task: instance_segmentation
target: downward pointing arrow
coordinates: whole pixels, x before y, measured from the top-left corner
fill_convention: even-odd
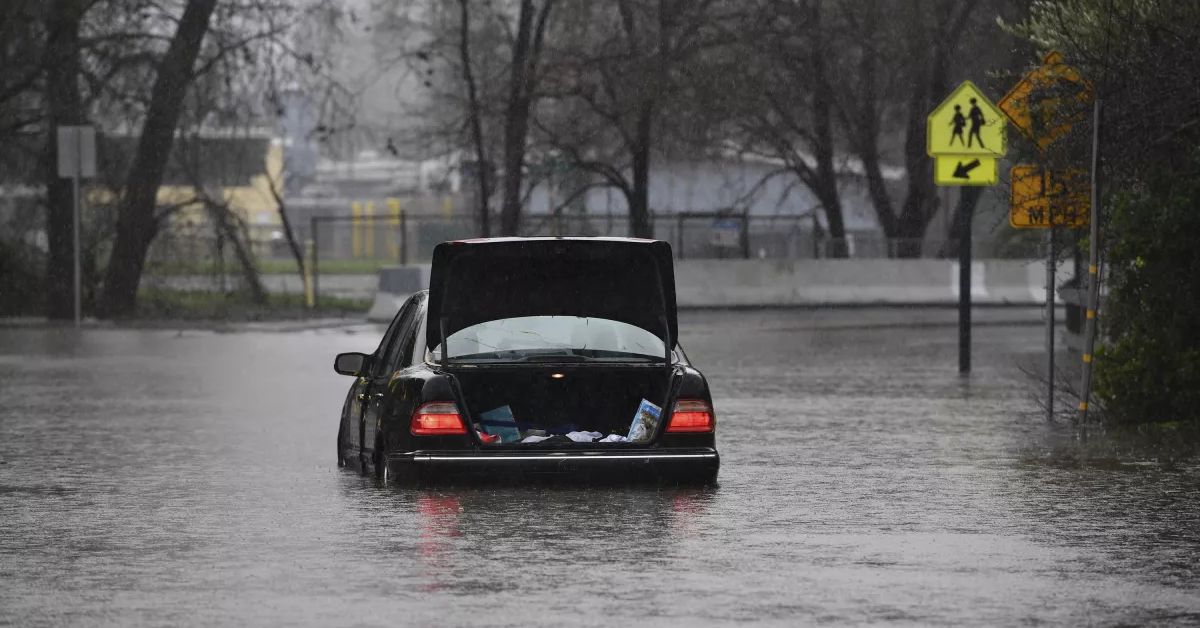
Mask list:
[[[966,163],[958,162],[956,167],[952,175],[954,178],[969,179],[969,173],[981,164],[979,159],[974,159],[971,161]]]

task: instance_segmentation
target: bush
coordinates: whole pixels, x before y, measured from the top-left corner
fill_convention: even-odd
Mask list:
[[[1112,201],[1107,231],[1111,246],[1109,254],[1110,294],[1102,319],[1108,340],[1096,356],[1096,391],[1110,420],[1121,423],[1140,423],[1170,421],[1200,422],[1200,152],[1181,168],[1162,172],[1137,192]]]

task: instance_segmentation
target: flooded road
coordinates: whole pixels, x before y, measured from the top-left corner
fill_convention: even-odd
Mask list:
[[[287,332],[243,331],[0,329],[0,625],[564,625],[776,623],[967,625],[1200,623],[1200,469],[1194,461],[1171,465],[1136,456],[1101,465],[1072,462],[1070,429],[1044,422],[1021,366],[1040,360],[1040,327],[992,324],[976,329],[975,372],[967,379],[956,374],[956,329],[935,324],[906,328],[910,311],[839,311],[683,314],[682,344],[713,385],[722,463],[719,488],[699,489],[541,487],[416,490],[385,487],[334,466],[338,413],[350,381],[330,370],[335,352],[373,349],[381,330],[368,326]]]

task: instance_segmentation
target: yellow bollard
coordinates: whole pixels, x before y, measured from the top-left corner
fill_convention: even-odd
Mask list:
[[[303,286],[304,290],[306,307],[311,310],[315,308],[315,297],[313,279],[313,267],[314,249],[315,245],[313,239],[308,239],[306,242],[305,260],[306,259],[303,276]]]
[[[442,198],[442,212],[445,218],[448,219],[452,218],[453,214],[454,206],[452,197],[447,196]]]
[[[362,254],[362,243],[359,229],[362,215],[362,204],[356,201],[351,204],[351,223],[352,256],[358,259]]]
[[[390,214],[391,236],[387,240],[390,258],[399,261],[400,257],[400,239],[403,235],[400,233],[401,221],[401,204],[399,199],[395,198],[388,198],[386,201]]]
[[[365,206],[364,218],[364,232],[365,256],[373,260],[375,256],[375,244],[374,221],[375,205],[373,201],[368,201]]]

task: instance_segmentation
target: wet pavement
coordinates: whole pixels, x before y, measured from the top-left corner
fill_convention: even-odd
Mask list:
[[[406,489],[386,487],[335,466],[337,417],[350,380],[331,373],[333,353],[372,349],[381,331],[371,326],[236,332],[98,329],[0,328],[0,625],[562,625],[775,623],[964,625],[1200,623],[1200,467],[1194,460],[1166,464],[1147,454],[1081,463],[1067,425],[1044,422],[1023,367],[1040,361],[1040,327],[996,322],[976,330],[975,372],[967,379],[955,373],[956,334],[943,317],[906,310],[685,313],[683,346],[712,382],[723,462],[719,487],[709,489],[545,487]]]

